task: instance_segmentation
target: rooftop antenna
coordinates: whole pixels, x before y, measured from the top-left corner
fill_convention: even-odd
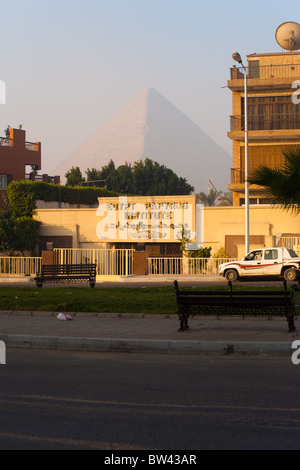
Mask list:
[[[280,25],[276,30],[275,37],[277,42],[282,48],[291,52],[300,49],[300,24],[293,22],[285,22]]]

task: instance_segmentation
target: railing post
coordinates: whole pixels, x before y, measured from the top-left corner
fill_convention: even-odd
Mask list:
[[[136,275],[147,275],[148,273],[147,256],[145,251],[135,251],[133,257],[133,274]]]
[[[54,263],[54,252],[52,251],[42,251],[42,264],[49,265],[53,265]]]
[[[129,264],[128,260],[129,256],[129,250],[125,250],[125,275],[128,276],[129,272],[128,268]]]
[[[189,258],[184,254],[183,253],[182,260],[182,273],[183,275],[187,275],[191,274],[189,272]]]

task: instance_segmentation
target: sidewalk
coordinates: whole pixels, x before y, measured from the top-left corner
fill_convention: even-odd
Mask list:
[[[160,353],[196,354],[212,352],[224,354],[230,352],[242,354],[291,354],[291,345],[294,340],[300,338],[298,321],[294,322],[297,330],[293,333],[288,333],[287,323],[284,317],[270,319],[266,318],[213,317],[197,316],[189,320],[189,330],[182,332],[178,332],[179,323],[177,315],[172,316],[128,314],[110,314],[70,313],[72,320],[61,321],[57,319],[57,312],[2,312],[0,314],[0,340],[4,341],[7,347],[42,348],[65,350],[115,352]]]
[[[97,313],[76,313],[68,312],[72,320],[62,321],[57,319],[58,312],[11,312],[0,311],[0,340],[4,341],[7,347],[85,351],[151,353],[178,354],[191,354],[196,355],[210,352],[224,354],[228,353],[241,354],[280,354],[291,355],[291,345],[293,341],[300,338],[300,327],[299,320],[295,320],[296,332],[288,333],[288,327],[285,317],[274,318],[259,317],[226,317],[196,316],[188,320],[190,329],[184,332],[178,332],[179,324],[177,315],[156,315]],[[147,277],[137,278],[119,278],[119,283],[140,282],[144,284],[154,280]],[[195,282],[195,279],[180,277],[179,282]],[[173,283],[174,276],[167,276],[163,282]],[[205,282],[198,277],[197,282]],[[214,280],[209,277],[206,282]],[[103,284],[97,282],[98,288]],[[27,282],[32,283],[29,278]]]

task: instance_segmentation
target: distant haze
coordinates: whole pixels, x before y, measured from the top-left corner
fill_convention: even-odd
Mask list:
[[[191,120],[158,92],[150,87],[140,91],[138,95],[122,108],[105,124],[91,136],[86,139],[81,145],[58,166],[53,170],[52,174],[60,175],[63,181],[66,172],[72,168],[78,166],[84,177],[87,169],[100,169],[112,159],[117,167],[127,162],[131,163],[148,158],[173,170],[178,176],[186,178],[188,182],[195,187],[195,192],[207,192],[210,179],[218,190],[227,190],[230,175],[231,157]]]

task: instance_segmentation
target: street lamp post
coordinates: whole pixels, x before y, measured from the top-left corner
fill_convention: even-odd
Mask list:
[[[249,251],[249,189],[248,174],[249,170],[248,153],[248,103],[247,105],[248,100],[247,79],[247,71],[242,61],[240,54],[236,52],[232,53],[232,58],[239,63],[240,63],[244,70],[244,120],[245,142],[245,256]]]

